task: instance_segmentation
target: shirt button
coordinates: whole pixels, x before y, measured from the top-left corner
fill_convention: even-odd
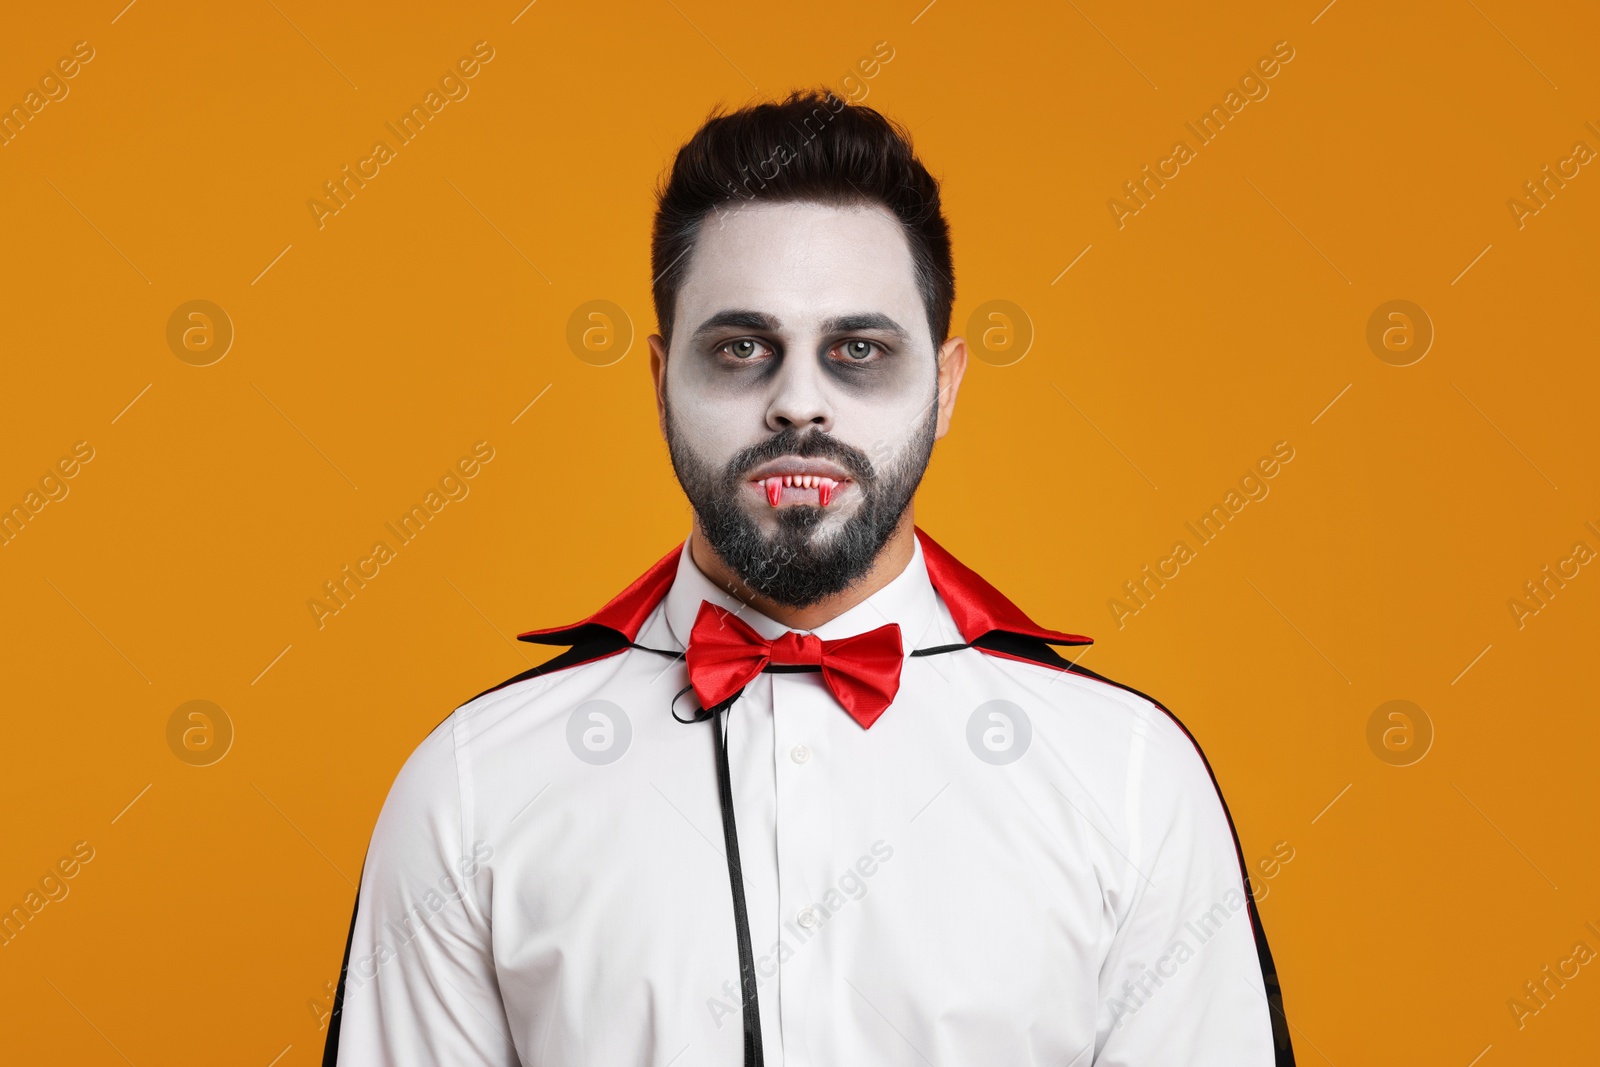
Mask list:
[[[799,912],[797,916],[797,920],[800,926],[809,930],[818,924],[818,916],[814,909],[810,907],[806,907]]]
[[[810,759],[811,755],[810,751],[805,745],[796,745],[791,752],[791,757],[794,762],[798,764],[804,764]]]

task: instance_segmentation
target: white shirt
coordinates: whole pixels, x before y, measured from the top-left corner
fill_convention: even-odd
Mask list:
[[[825,641],[898,622],[907,655],[896,700],[868,730],[855,723],[815,673],[760,673],[728,711],[729,761],[768,1067],[1099,1065],[1250,1067],[1294,1062],[1281,1021],[1277,1050],[1266,992],[1277,983],[1221,797],[1195,744],[1160,705],[1117,684],[1018,656],[1086,639],[1044,630],[920,531],[910,565],[870,598],[812,631]],[[378,819],[366,859],[330,1041],[339,1065],[734,1066],[743,1062],[739,966],[710,724],[677,722],[668,705],[689,683],[685,667],[681,654],[702,600],[728,608],[768,639],[789,629],[721,592],[694,564],[685,542],[583,624],[524,635],[580,645],[574,652],[464,703],[421,743],[400,771]],[[910,651],[980,639],[998,645],[911,658]],[[698,709],[692,690],[676,706],[685,719]]]

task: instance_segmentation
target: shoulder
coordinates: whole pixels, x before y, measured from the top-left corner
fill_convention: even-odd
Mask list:
[[[1242,885],[1244,863],[1237,834],[1222,789],[1195,734],[1165,703],[1128,685],[1080,667],[1059,671],[1028,663],[1018,668],[1034,677],[1035,692],[1048,695],[1046,713],[1059,723],[1058,753],[1072,771],[1062,788],[1069,794],[1080,787],[1085,795],[1084,811],[1091,811],[1087,799],[1099,797],[1110,829],[1120,840],[1121,857],[1149,877],[1160,879],[1158,868],[1182,873],[1183,883],[1204,884],[1221,891]]]
[[[1154,697],[1103,675],[1079,667],[1067,672],[1070,684],[1093,699],[1110,702],[1120,707],[1128,718],[1130,731],[1141,739],[1151,761],[1160,769],[1171,772],[1182,772],[1188,777],[1198,776],[1209,782],[1209,765],[1194,734],[1174,712]]]
[[[1153,791],[1163,794],[1171,801],[1188,804],[1200,799],[1214,806],[1220,799],[1220,791],[1207,758],[1196,735],[1172,709],[1154,697],[1108,677],[1079,668],[1074,672],[1074,682],[1086,688],[1094,688],[1106,698],[1121,703],[1135,716],[1146,769]]]
[[[1220,797],[1209,762],[1192,730],[1164,702],[1129,685],[1057,657],[1056,664],[1034,660],[1002,660],[1005,672],[1020,683],[1047,718],[1046,730],[1053,726],[1061,734],[1062,744],[1074,746],[1088,761],[1119,769],[1128,796],[1171,809],[1202,801],[1215,805]]]
[[[473,779],[481,774],[485,763],[501,753],[538,762],[541,752],[562,741],[571,711],[603,693],[614,697],[628,692],[631,679],[644,678],[651,665],[659,672],[659,658],[635,649],[550,670],[535,668],[512,677],[457,706],[418,743],[395,776],[380,819],[416,825],[454,813],[469,821]]]
[[[1130,742],[1124,804],[1132,854],[1177,864],[1182,868],[1208,871],[1230,885],[1243,874],[1243,859],[1238,836],[1220,784],[1195,734],[1173,711],[1153,697],[1097,673],[1077,668],[1064,683],[1123,707],[1130,723]]]
[[[438,729],[449,729],[455,734],[458,746],[465,750],[511,731],[522,734],[565,722],[566,716],[583,703],[603,696],[625,705],[665,686],[663,671],[671,657],[639,647],[626,647],[606,654],[584,658],[568,658],[567,652],[482,692],[454,710]]]
[[[588,733],[599,723],[618,732],[617,742],[626,746],[633,732],[663,717],[678,682],[668,675],[672,657],[638,648],[626,649],[552,670],[534,669],[515,676],[459,705],[417,745],[398,774],[385,805],[385,818],[405,818],[410,822],[451,812],[459,817],[465,839],[470,842],[474,826],[493,824],[520,808],[529,782],[564,782],[574,771],[573,753],[593,750]]]

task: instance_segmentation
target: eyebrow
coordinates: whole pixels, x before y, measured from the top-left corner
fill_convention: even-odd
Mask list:
[[[698,326],[691,337],[692,341],[698,341],[707,335],[727,327],[763,330],[774,333],[782,327],[776,317],[757,311],[742,309],[726,309],[713,314]]]
[[[862,331],[877,331],[891,334],[903,342],[909,342],[910,338],[908,332],[889,316],[879,313],[860,313],[829,318],[822,323],[822,331],[827,334],[832,334]]]
[[[780,320],[766,313],[747,309],[725,309],[712,315],[697,327],[691,339],[697,341],[707,335],[723,328],[733,327],[778,332],[782,327]],[[889,316],[874,312],[865,312],[832,317],[822,321],[821,329],[824,334],[835,334],[859,331],[879,331],[891,334],[903,342],[910,342],[909,333]]]

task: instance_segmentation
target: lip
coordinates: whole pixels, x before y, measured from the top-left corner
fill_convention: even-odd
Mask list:
[[[780,458],[761,465],[747,475],[746,481],[759,482],[773,477],[792,476],[822,476],[841,483],[852,481],[848,472],[837,464],[818,458],[793,456]]]

